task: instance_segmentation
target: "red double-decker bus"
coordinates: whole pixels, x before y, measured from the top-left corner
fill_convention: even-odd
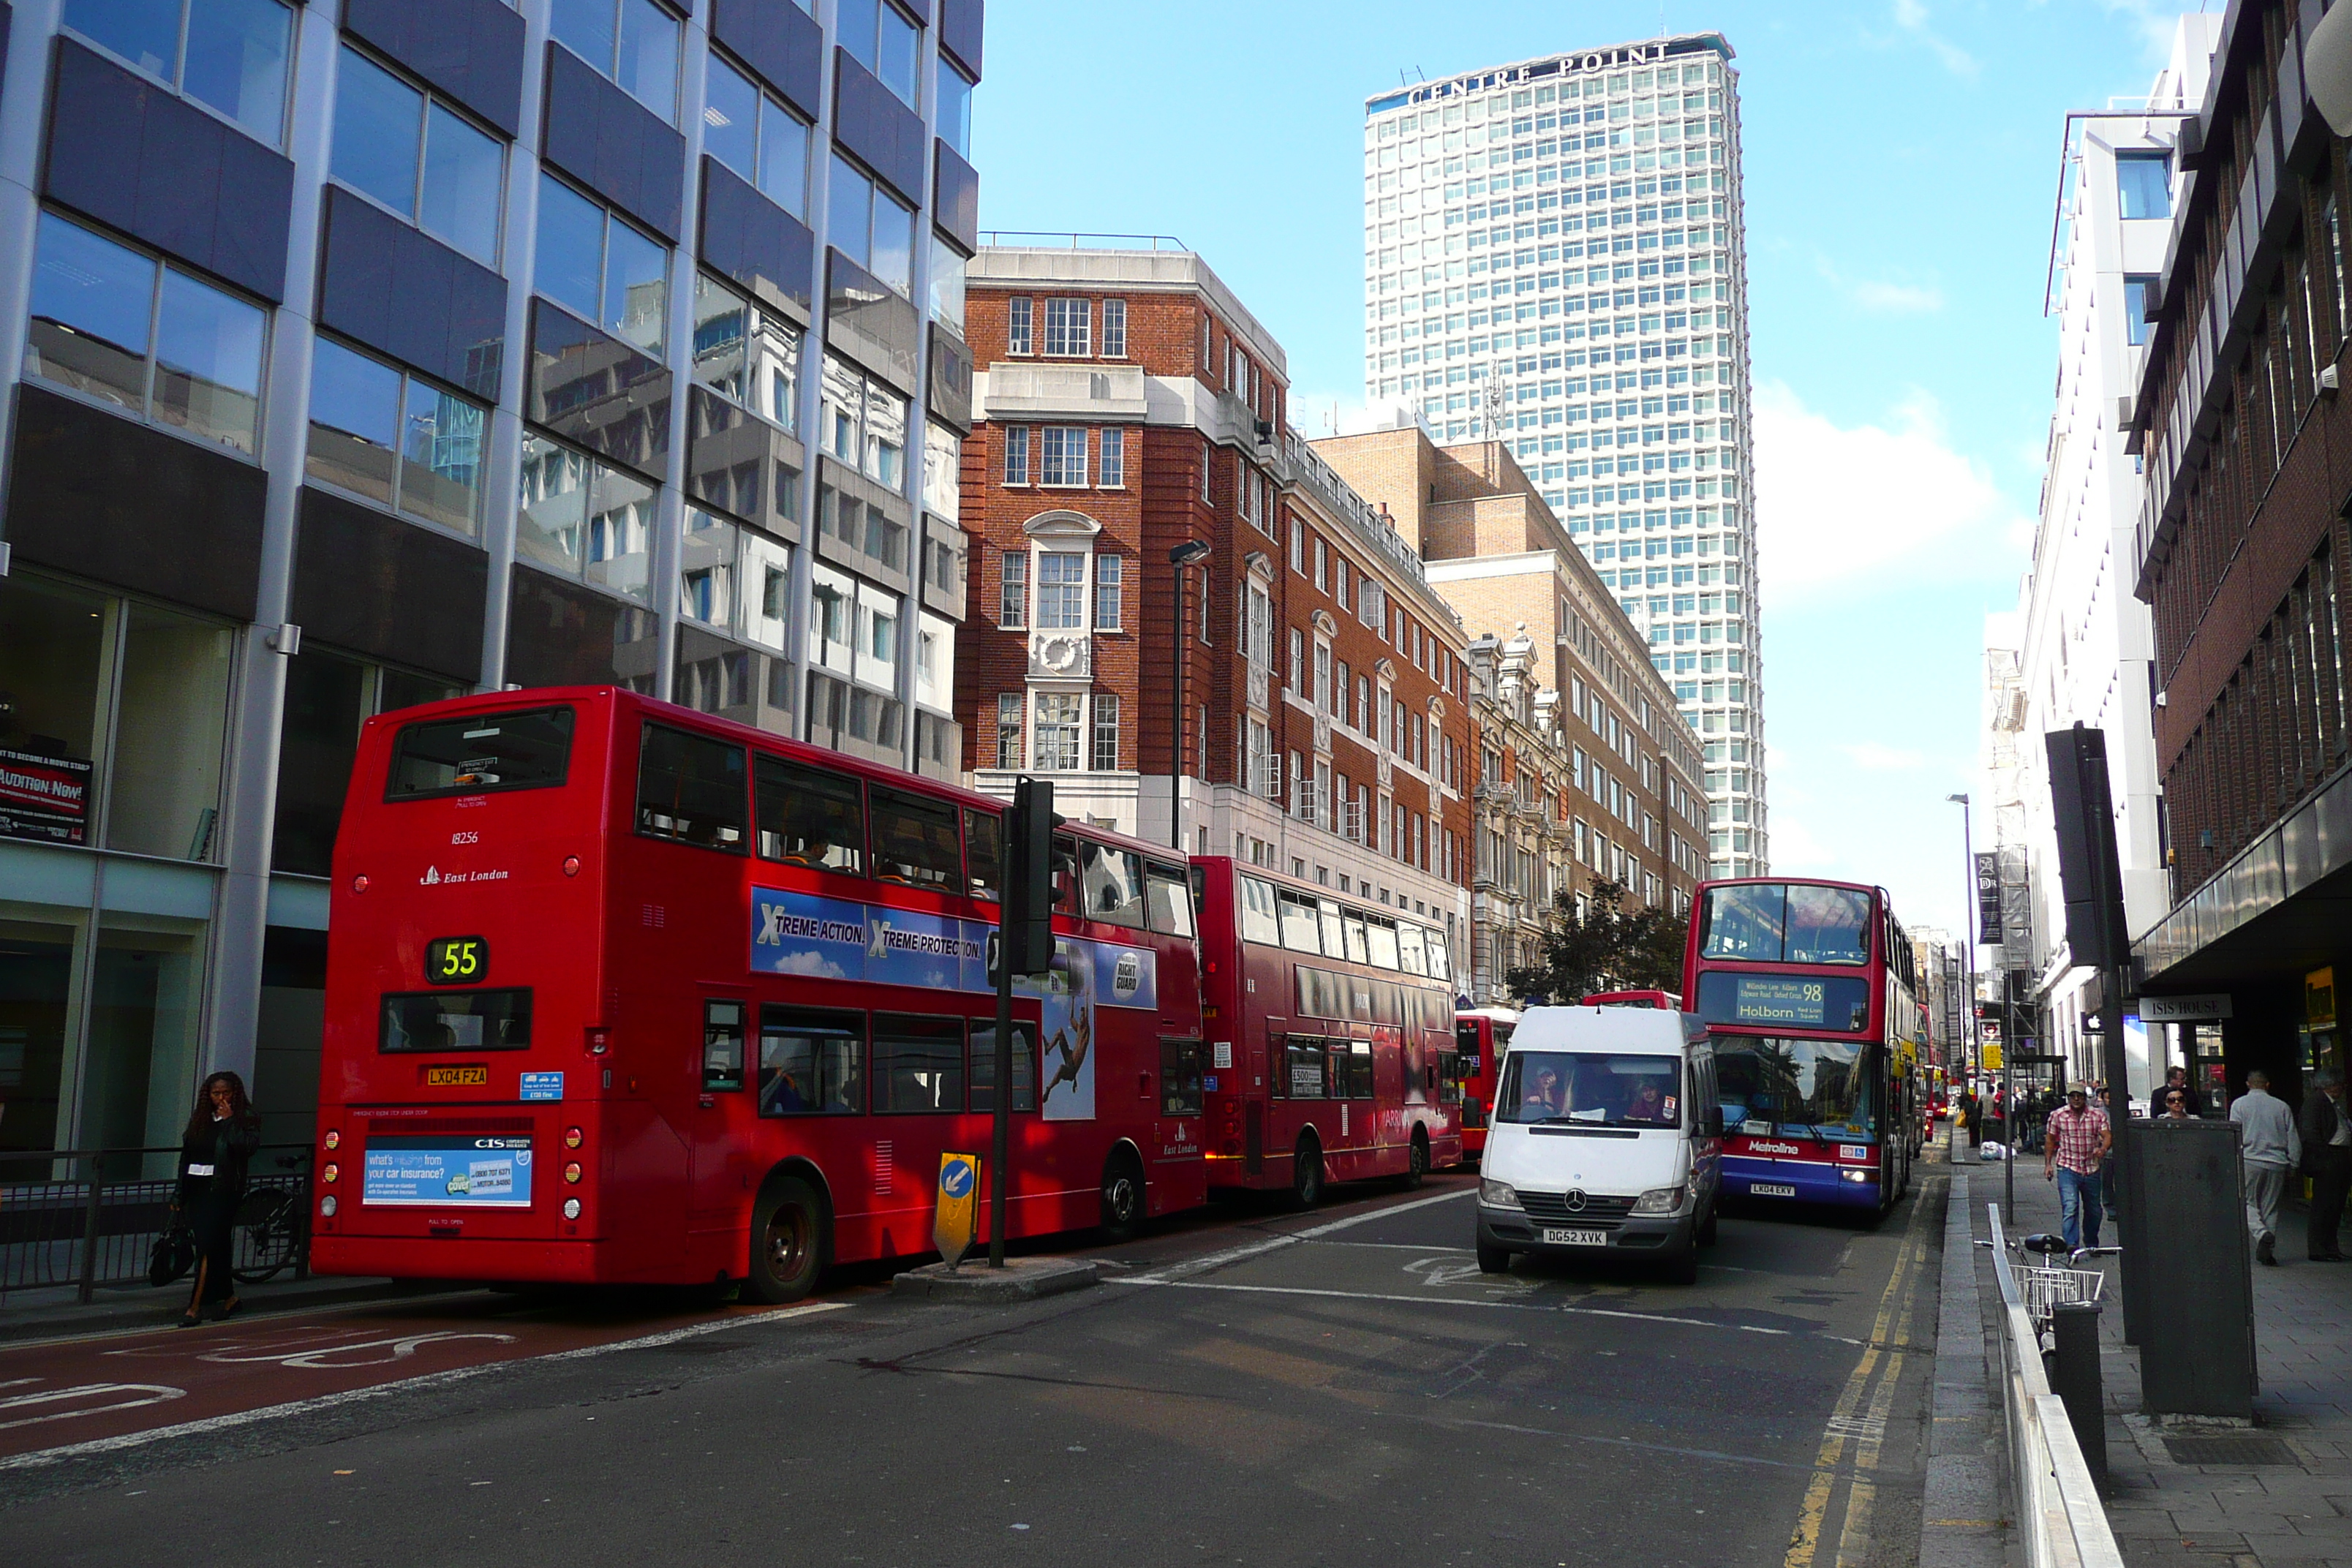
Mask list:
[[[1454,1017],[1465,1159],[1481,1157],[1486,1142],[1503,1055],[1509,1043],[1519,1016],[1516,1010],[1493,1005],[1457,1010]]]
[[[383,715],[365,726],[335,856],[311,1266],[326,1273],[498,1280],[689,1282],[738,1279],[768,1301],[805,1294],[826,1264],[929,1252],[940,1152],[988,1150],[994,1080],[993,945],[1003,821],[999,801],[600,687],[486,694]],[[1016,986],[1009,1235],[1105,1224],[1116,1230],[1205,1201],[1197,965],[1189,878],[1178,860],[1132,840],[1074,825],[1057,837],[1054,968]]]
[[[1880,888],[1829,881],[1743,879],[1703,883],[1697,890],[1686,951],[1685,993],[1689,1007],[1710,1026],[1724,1121],[1723,1191],[1731,1196],[1825,1204],[1885,1212],[1908,1184],[1915,1140],[1906,1089],[1916,1052],[1912,948]]]
[[[1675,994],[1655,989],[1633,989],[1591,994],[1582,998],[1580,1005],[1589,1006],[1628,1006],[1674,1011],[1681,1011],[1682,998]]]
[[[1215,857],[1194,857],[1191,864],[1199,897],[1202,948],[1202,1024],[1213,1051],[1206,1089],[1210,1184],[1217,1188],[1288,1189],[1303,1205],[1318,1202],[1325,1183],[1397,1175],[1415,1184],[1432,1166],[1456,1164],[1462,1157],[1458,1085],[1451,1036],[1451,960],[1443,931],[1404,916],[1331,897],[1328,890]]]

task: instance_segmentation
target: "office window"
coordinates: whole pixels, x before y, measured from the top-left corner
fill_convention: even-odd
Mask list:
[[[898,294],[911,299],[914,212],[836,153],[833,157],[828,195],[828,242]]]
[[[1002,556],[999,625],[1002,629],[1023,629],[1026,625],[1028,556],[1024,552],[1007,552]]]
[[[523,437],[516,542],[519,554],[550,571],[642,602],[649,599],[649,568],[656,510],[655,488],[650,482],[531,431]]]
[[[1042,552],[1038,557],[1036,626],[1041,630],[1084,630],[1087,555],[1072,552]]]
[[[780,101],[767,94],[715,52],[709,56],[704,112],[704,150],[798,218],[806,218],[810,127]]]
[[[667,122],[677,124],[681,24],[677,16],[653,0],[551,0],[550,14],[551,36],[601,74],[606,75]]]
[[[1085,299],[1049,299],[1046,303],[1045,353],[1050,356],[1084,356],[1089,354],[1091,336],[1091,301]]]
[[[368,498],[384,506],[472,535],[480,525],[482,464],[486,453],[487,409],[321,336],[314,345],[306,477]]]
[[[1101,488],[1119,488],[1124,486],[1124,428],[1113,426],[1103,429],[1100,435],[1100,456],[1097,482]]]
[[[909,106],[919,110],[918,68],[920,40],[919,27],[886,0],[841,0],[836,9],[839,44]]]
[[[268,321],[263,310],[46,211],[38,218],[25,373],[251,456],[258,452],[260,389]]]
[[[1007,353],[1015,355],[1027,355],[1033,353],[1032,342],[1033,301],[1024,296],[1008,300],[1007,335]]]
[[[1082,426],[1049,426],[1043,427],[1040,471],[1041,482],[1047,485],[1083,486],[1087,483],[1087,430]]]
[[[656,357],[666,357],[668,248],[552,175],[541,174],[534,285],[537,292]]]
[[[781,314],[770,312],[729,286],[699,272],[696,279],[693,376],[699,385],[797,436],[798,387],[803,338],[802,328]]]
[[[1118,772],[1119,767],[1119,698],[1117,694],[1097,692],[1093,697],[1091,770],[1098,772]]]
[[[1096,576],[1096,630],[1118,632],[1123,626],[1123,558],[1116,555],[1097,554],[1094,563]]]
[[[340,183],[361,193],[488,267],[497,268],[504,167],[504,146],[444,102],[411,86],[348,46],[340,50],[330,173]]]
[[[1075,771],[1078,765],[1081,697],[1075,693],[1041,692],[1036,695],[1034,766],[1037,771]]]
[[[950,246],[934,246],[929,271],[929,308],[932,318],[950,327],[961,339],[966,332],[968,259]]]
[[[820,447],[895,492],[904,481],[909,407],[907,400],[854,369],[846,361],[827,355],[822,370]]]
[[[1127,354],[1127,300],[1113,299],[1102,301],[1101,355],[1107,358],[1122,358]]]
[[[1026,485],[1029,481],[1029,430],[1027,426],[1013,426],[1005,428],[1003,481],[1007,485]]]
[[[2125,320],[2127,342],[2135,346],[2147,342],[2151,329],[2150,307],[2157,295],[2159,279],[2152,275],[2126,275],[2125,279]]]
[[[213,109],[274,147],[282,145],[292,12],[281,0],[67,0],[61,19],[67,27],[196,101]]]
[[[2169,154],[2162,152],[2120,152],[2115,156],[2120,215],[2124,219],[2163,219],[2171,216]]]
[[[939,60],[937,81],[937,132],[962,159],[971,160],[971,100],[976,84],[943,57]]]
[[[1001,693],[998,699],[998,713],[994,767],[1004,770],[1018,770],[1024,766],[1023,741],[1024,698],[1021,693]]]

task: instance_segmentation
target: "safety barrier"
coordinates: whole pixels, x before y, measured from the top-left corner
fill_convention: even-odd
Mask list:
[[[131,1283],[146,1278],[151,1251],[170,1223],[178,1147],[0,1152],[0,1300],[29,1289],[73,1287],[79,1300],[89,1301],[96,1286]],[[290,1268],[299,1276],[307,1270],[310,1151],[309,1145],[263,1145],[249,1163],[247,1194],[236,1217],[233,1264],[240,1278],[258,1279]]]
[[[1998,1203],[1988,1205],[1994,1265],[2001,1305],[2002,1399],[2011,1466],[2015,1527],[2028,1568],[2122,1568],[2123,1562],[2092,1477],[2076,1441],[2063,1401],[2050,1392],[2040,1342],[2009,1257]]]

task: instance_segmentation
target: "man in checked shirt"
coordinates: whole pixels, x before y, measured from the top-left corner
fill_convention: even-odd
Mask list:
[[[2048,1116],[2044,1143],[2044,1175],[2058,1182],[2062,1209],[2063,1238],[2070,1250],[2083,1246],[2098,1247],[2102,1211],[2100,1193],[2102,1163],[2112,1144],[2112,1132],[2105,1112],[2089,1105],[2086,1089],[2079,1083],[2069,1089],[2065,1104]]]

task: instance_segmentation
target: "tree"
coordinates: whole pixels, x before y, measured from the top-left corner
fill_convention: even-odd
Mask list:
[[[1540,941],[1538,963],[1508,970],[1505,984],[1513,994],[1538,1003],[1572,1004],[1593,992],[1622,989],[1654,989],[1672,992],[1680,990],[1686,921],[1657,907],[1627,910],[1628,889],[1622,884],[1603,879],[1593,886],[1581,907],[1570,893],[1559,894]]]

